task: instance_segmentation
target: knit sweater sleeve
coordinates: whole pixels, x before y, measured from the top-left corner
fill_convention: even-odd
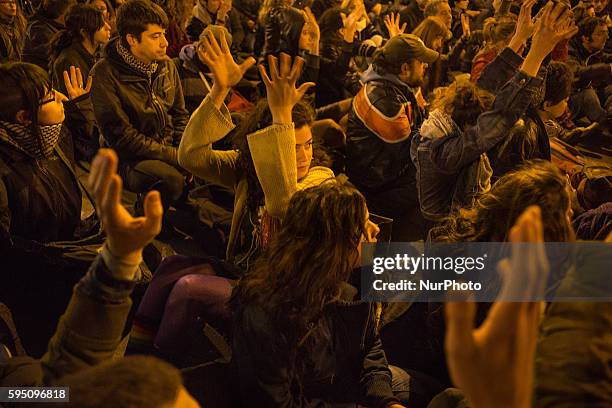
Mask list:
[[[298,182],[295,146],[295,132],[293,124],[276,124],[247,136],[249,147],[256,172],[264,193],[266,210],[273,217],[282,218],[286,212],[288,203],[295,191],[317,185],[335,175],[329,168],[319,166],[311,168],[306,176]]]
[[[195,110],[185,128],[178,150],[178,161],[181,166],[193,174],[211,183],[230,188],[234,188],[240,177],[237,163],[239,154],[235,151],[221,151],[212,149],[212,144],[226,136],[234,127],[229,112],[225,106],[220,109],[216,108],[208,95],[199,107]]]

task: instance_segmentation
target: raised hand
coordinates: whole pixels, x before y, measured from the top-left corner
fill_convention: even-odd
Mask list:
[[[202,62],[208,66],[214,78],[213,86],[211,90],[211,97],[218,108],[222,105],[224,99],[231,87],[239,83],[246,71],[255,64],[256,60],[252,57],[247,58],[241,65],[237,64],[234,60],[224,35],[221,36],[221,44],[218,43],[210,30],[198,46],[198,56]]]
[[[300,37],[299,44],[300,49],[307,51],[312,55],[319,55],[319,51],[320,31],[316,18],[308,6],[303,10],[305,21]]]
[[[357,23],[365,11],[361,8],[357,8],[351,12],[348,16],[344,13],[341,13],[341,17],[343,22],[344,32],[344,40],[348,43],[353,43],[355,35]]]
[[[296,88],[297,81],[301,73],[304,62],[302,58],[296,57],[292,66],[291,57],[283,52],[280,56],[280,69],[277,57],[269,55],[268,59],[270,76],[262,65],[258,67],[267,92],[267,101],[275,124],[280,123],[292,123],[292,117],[291,113],[294,106],[304,95],[310,87],[316,85],[311,82],[303,84]]]
[[[513,50],[518,53],[519,51],[533,34],[535,29],[535,25],[534,20],[531,15],[532,13],[532,9],[537,0],[527,0],[522,4],[517,21],[515,32],[508,46]]]
[[[406,28],[407,24],[405,23],[400,26],[400,18],[399,13],[391,13],[385,16],[384,23],[389,33],[389,39],[397,35],[404,33]]]
[[[474,328],[476,312],[476,305],[472,302],[450,302],[445,306],[447,330],[445,344],[448,365],[452,380],[466,395],[474,408],[500,406],[518,408],[531,407],[535,351],[538,331],[540,304],[536,302],[519,302],[497,301],[492,307],[486,320],[478,329]],[[510,231],[509,239],[512,244],[512,260],[500,262],[499,268],[503,278],[502,296],[506,298],[529,298],[542,291],[547,280],[549,269],[543,245],[543,229],[539,207],[533,206],[526,209]]]
[[[223,24],[225,24],[227,17],[228,14],[232,7],[232,1],[230,0],[222,0],[220,5],[217,11],[217,22]]]
[[[80,68],[74,66],[70,66],[69,72],[64,70],[63,74],[64,82],[68,95],[69,100],[73,100],[81,96],[90,92],[92,84],[92,78],[90,75],[86,84],[84,84],[83,77]]]
[[[535,30],[532,41],[532,49],[537,52],[545,56],[549,54],[560,41],[570,38],[578,32],[578,28],[575,24],[572,13],[563,3],[555,3],[549,2],[544,8],[542,13],[536,23]]]
[[[159,192],[151,190],[144,199],[144,216],[135,218],[129,213],[121,203],[122,180],[117,173],[118,157],[112,149],[100,149],[93,161],[88,181],[88,186],[94,197],[97,211],[107,236],[106,244],[109,250],[114,256],[123,260],[136,261],[140,259],[143,248],[150,243],[161,231],[163,209]]]

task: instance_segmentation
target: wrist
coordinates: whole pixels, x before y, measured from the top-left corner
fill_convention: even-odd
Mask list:
[[[217,82],[213,82],[213,86],[211,88],[210,92],[210,96],[214,105],[218,108],[220,108],[224,102],[226,97],[230,90],[230,88],[219,84]]]
[[[285,108],[281,109],[272,111],[273,124],[288,124],[293,122],[292,118],[291,109]]]
[[[117,251],[113,245],[111,240],[108,238],[102,249],[101,255],[107,268],[113,277],[120,280],[133,280],[138,270],[139,265],[142,261],[142,249],[131,251],[124,253]]]

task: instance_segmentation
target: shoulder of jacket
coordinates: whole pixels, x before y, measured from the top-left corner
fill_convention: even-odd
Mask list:
[[[409,102],[410,102],[402,92],[394,86],[390,86],[386,84],[376,83],[370,83],[371,85],[366,87],[366,95],[369,103],[386,116],[394,116]]]

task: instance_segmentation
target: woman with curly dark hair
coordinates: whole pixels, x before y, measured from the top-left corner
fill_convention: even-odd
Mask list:
[[[215,151],[211,145],[227,135],[235,127],[223,102],[230,88],[239,82],[243,74],[255,62],[252,58],[238,66],[234,61],[223,36],[220,47],[212,33],[202,42],[206,50],[201,57],[211,70],[214,80],[210,93],[192,116],[185,130],[179,149],[179,164],[196,176],[234,192],[234,209],[225,262],[212,258],[198,259],[177,256],[167,259],[157,271],[138,311],[134,338],[154,337],[154,344],[162,354],[174,356],[184,350],[187,340],[183,333],[193,325],[198,314],[218,328],[227,329],[229,314],[225,305],[236,279],[249,269],[253,261],[274,235],[286,211],[289,200],[296,191],[315,185],[334,176],[332,171],[313,160],[313,144],[310,126],[314,118],[313,109],[300,99],[312,84],[295,85],[304,61],[298,59],[292,67],[289,55],[281,55],[281,63],[274,57],[270,57],[271,79],[262,67],[261,73],[267,88],[267,100],[260,102],[233,135],[235,151]]]
[[[354,300],[356,289],[347,283],[354,269],[359,266],[362,242],[375,242],[378,229],[370,220],[364,197],[352,186],[334,181],[294,193],[278,234],[256,263],[253,269],[235,288],[230,303],[233,314],[233,348],[232,361],[236,376],[236,383],[242,403],[257,406],[330,406],[344,403],[375,407],[401,407],[400,403],[407,400],[407,389],[393,391],[391,379],[405,374],[399,369],[389,368],[378,333],[374,304]]]

